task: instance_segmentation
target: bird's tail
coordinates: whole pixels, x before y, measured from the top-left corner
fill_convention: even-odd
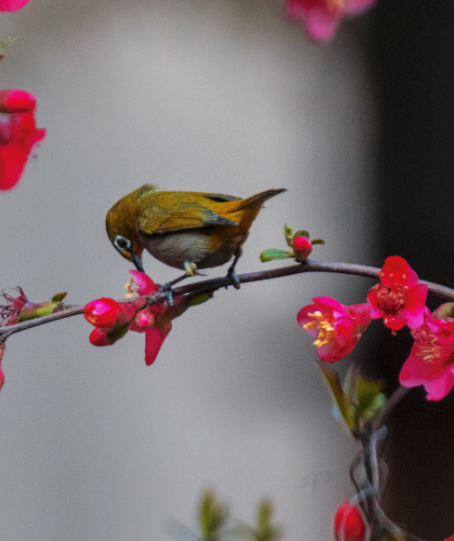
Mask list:
[[[284,188],[280,189],[269,189],[262,192],[258,193],[243,200],[241,202],[238,207],[239,209],[257,208],[255,207],[261,208],[261,207],[265,201],[283,192],[288,191]]]

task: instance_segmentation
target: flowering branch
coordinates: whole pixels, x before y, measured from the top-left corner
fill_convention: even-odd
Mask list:
[[[310,272],[320,272],[352,275],[375,279],[380,279],[380,268],[356,264],[332,262],[319,262],[308,260],[301,263],[280,268],[260,271],[238,275],[239,283],[246,283],[277,278]],[[25,321],[9,326],[0,326],[0,340],[5,341],[10,335],[41,325],[69,317],[82,314],[85,306],[77,305],[70,305],[66,308],[45,316]],[[185,295],[191,293],[202,293],[213,292],[222,288],[232,286],[231,278],[226,276],[201,281],[176,288],[173,291],[175,296]],[[420,283],[428,285],[429,294],[447,301],[454,301],[454,290],[445,286],[430,282],[421,280]],[[164,302],[167,298],[165,292],[159,292],[147,297],[147,305],[152,305],[159,302]]]

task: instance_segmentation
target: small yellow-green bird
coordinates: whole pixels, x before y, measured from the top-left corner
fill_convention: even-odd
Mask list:
[[[241,253],[241,247],[247,238],[250,227],[266,200],[287,190],[284,189],[270,189],[244,199],[233,196],[209,193],[161,190],[155,185],[145,184],[119,200],[108,212],[106,218],[107,233],[112,244],[122,256],[133,263],[139,271],[143,272],[142,255],[144,248],[154,257],[164,263],[173,267],[185,270],[188,276],[196,274],[197,270],[222,265],[235,256],[234,261],[228,272],[236,286],[234,268]]]

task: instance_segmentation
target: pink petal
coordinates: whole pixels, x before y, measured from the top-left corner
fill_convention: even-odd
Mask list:
[[[345,3],[344,10],[345,14],[350,17],[359,15],[364,12],[371,8],[376,4],[377,0],[349,0]]]
[[[424,382],[424,386],[427,392],[427,399],[433,401],[438,401],[445,397],[451,390],[454,384],[454,377],[451,371],[445,371],[436,378],[429,379]]]
[[[15,11],[20,9],[24,7],[29,1],[30,0],[0,0],[0,12],[11,11]]]
[[[306,15],[305,20],[305,24],[307,31],[311,38],[318,42],[328,42],[334,37],[342,18],[341,12],[339,11],[332,15],[328,14],[325,10],[311,9]]]
[[[22,174],[29,156],[33,149],[45,136],[46,130],[36,128],[35,120],[33,111],[25,113],[14,113],[10,115],[7,121],[0,122],[0,190],[7,190],[12,188],[19,180]]]
[[[171,322],[170,324],[170,328],[166,329],[156,328],[158,327],[152,327],[147,330],[145,334],[145,361],[147,366],[152,365],[156,359],[158,355],[163,343],[171,329]]]
[[[159,288],[157,286],[151,278],[146,274],[142,272],[134,270],[129,270],[129,272],[133,277],[135,281],[139,287],[137,291],[139,295],[149,295],[157,292]]]
[[[407,326],[407,319],[405,318],[391,317],[385,317],[384,319],[384,323],[386,327],[396,331],[402,329],[406,324]]]
[[[411,328],[416,328],[421,326],[424,320],[425,304],[428,292],[428,286],[424,284],[418,284],[409,288],[406,295],[405,308],[401,312],[401,316],[408,319],[407,325]]]
[[[346,313],[345,307],[340,302],[333,298],[327,297],[317,297],[312,299],[314,303],[322,305],[322,308],[325,307],[342,315],[345,315]]]
[[[6,90],[0,90],[0,112],[9,114],[14,113],[20,113],[32,111],[36,108],[36,98],[32,93],[17,89],[8,89]]]
[[[385,263],[381,270],[380,277],[381,275],[381,283],[386,286],[391,288],[396,284],[401,284],[409,287],[417,284],[419,280],[415,271],[410,267],[405,259],[399,256],[391,256],[386,258]]]

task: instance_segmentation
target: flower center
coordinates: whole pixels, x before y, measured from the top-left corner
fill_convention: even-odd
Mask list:
[[[332,324],[334,320],[333,315],[330,316],[319,311],[315,311],[317,312],[307,314],[314,320],[307,323],[302,327],[306,330],[317,328],[317,337],[313,344],[317,347],[320,347],[329,344],[335,340],[335,330]]]
[[[398,316],[400,311],[405,305],[405,296],[408,288],[402,284],[396,284],[391,288],[378,284],[372,289],[377,289],[377,304],[381,311],[388,316]]]
[[[417,341],[418,349],[414,356],[421,358],[426,364],[432,363],[435,359],[440,358],[440,347],[437,343],[437,337],[433,334],[423,330],[419,330],[417,333],[415,332],[412,333]]]

